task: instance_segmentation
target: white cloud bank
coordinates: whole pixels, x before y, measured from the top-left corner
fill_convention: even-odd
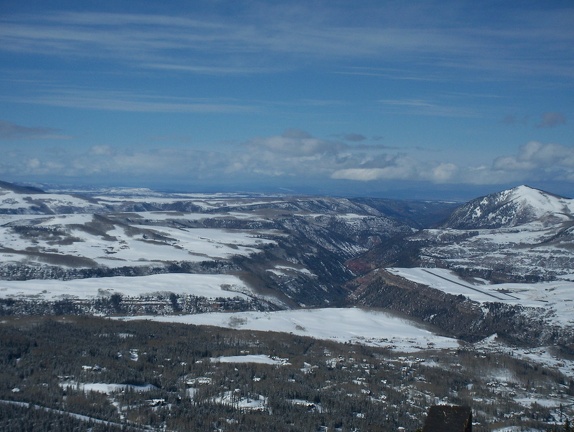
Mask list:
[[[0,177],[20,176],[83,177],[88,181],[100,181],[108,178],[145,179],[153,182],[156,178],[165,181],[195,181],[232,184],[240,180],[263,184],[285,180],[307,184],[321,182],[327,185],[331,182],[344,181],[361,183],[399,181],[422,182],[429,184],[453,184],[490,185],[514,182],[553,181],[574,181],[574,147],[533,141],[521,146],[516,154],[497,157],[490,165],[477,166],[456,164],[451,161],[429,159],[428,154],[416,149],[401,151],[391,147],[372,146],[339,140],[321,139],[301,130],[291,129],[280,135],[254,138],[242,143],[205,150],[187,147],[164,147],[156,149],[129,149],[97,144],[86,150],[42,151],[28,157],[24,149],[13,149],[5,153],[0,165]]]
[[[496,159],[492,165],[495,170],[506,172],[510,175],[523,176],[527,175],[539,179],[564,180],[574,181],[574,147],[557,144],[545,144],[535,141],[531,141],[521,147],[516,155],[501,157]]]

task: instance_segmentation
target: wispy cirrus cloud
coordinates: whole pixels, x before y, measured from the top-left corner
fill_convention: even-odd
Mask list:
[[[80,12],[58,12],[4,16],[0,28],[0,50],[23,54],[38,54],[60,58],[67,57],[101,59],[141,69],[158,69],[201,74],[250,74],[305,67],[309,65],[341,65],[336,71],[359,74],[385,74],[404,79],[441,79],[440,70],[477,70],[509,74],[571,75],[573,68],[565,54],[569,53],[574,34],[571,24],[565,16],[574,17],[571,9],[545,11],[544,16],[553,26],[544,26],[539,24],[540,11],[523,9],[519,15],[511,8],[503,8],[496,12],[505,14],[507,26],[485,25],[466,26],[451,24],[474,12],[472,6],[449,9],[447,5],[422,5],[418,8],[401,8],[394,5],[367,8],[357,7],[351,21],[347,8],[332,2],[320,3],[321,8],[304,2],[286,5],[263,2],[249,2],[237,7],[234,16],[203,12],[167,14]],[[547,55],[549,46],[553,54],[552,65],[541,65],[536,54]],[[373,66],[365,66],[363,60],[381,59]],[[403,64],[397,69],[397,61]]]
[[[222,55],[254,55],[269,54],[332,57],[361,57],[387,51],[413,51],[420,52],[436,49],[444,50],[460,44],[455,40],[436,31],[409,29],[334,25],[308,18],[303,21],[259,19],[248,11],[244,16],[245,21],[227,19],[222,17],[201,19],[169,15],[120,14],[87,12],[67,12],[42,15],[17,16],[6,19],[0,31],[0,38],[7,42],[2,49],[12,51],[49,54],[57,56],[75,56],[104,57],[117,60],[139,60],[138,65],[158,67],[165,63],[158,60],[164,59],[177,60],[180,53],[194,53],[197,60],[199,54]],[[176,62],[166,62],[166,67],[193,67]],[[150,63],[141,60],[156,60]]]
[[[454,105],[450,105],[443,103],[438,103],[430,100],[422,99],[385,99],[377,101],[389,111],[394,113],[426,116],[449,117],[474,117],[478,116],[477,110],[466,107]]]
[[[258,106],[242,104],[234,100],[222,98],[188,98],[172,96],[166,96],[148,93],[139,93],[127,91],[98,90],[78,88],[53,88],[38,95],[13,100],[20,103],[29,103],[59,107],[112,111],[162,113],[242,113],[258,111]]]
[[[41,139],[67,139],[71,137],[62,134],[58,129],[48,127],[30,126],[26,126],[3,120],[0,120],[0,140],[18,140]]]

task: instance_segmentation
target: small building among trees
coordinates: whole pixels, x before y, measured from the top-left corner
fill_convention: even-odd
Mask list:
[[[470,407],[466,406],[434,405],[429,408],[428,414],[422,432],[472,432],[472,412]]]

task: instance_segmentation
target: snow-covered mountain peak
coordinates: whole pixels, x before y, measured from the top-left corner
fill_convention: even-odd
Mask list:
[[[534,208],[537,214],[543,215],[549,213],[572,213],[574,200],[562,197],[527,186],[522,185],[515,188],[508,190],[508,200],[518,202],[525,206],[530,206]]]
[[[574,200],[562,197],[524,185],[472,200],[455,211],[446,223],[447,227],[463,229],[495,228],[516,226],[536,221],[540,221],[544,223],[558,223],[574,218]]]

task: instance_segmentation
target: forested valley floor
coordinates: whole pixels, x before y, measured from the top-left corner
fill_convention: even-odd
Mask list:
[[[476,431],[489,430],[497,426],[516,424],[540,428],[551,415],[550,410],[534,403],[527,407],[519,405],[505,395],[511,392],[529,391],[573,393],[574,386],[556,371],[531,365],[505,354],[482,354],[461,349],[448,351],[430,350],[413,353],[399,353],[393,350],[332,342],[273,332],[259,332],[143,321],[124,321],[93,317],[4,317],[0,325],[0,429],[4,431],[83,430],[214,430],[237,431],[260,430],[295,431],[333,430],[390,431],[402,426],[409,432],[422,427],[429,406],[444,400],[474,407]],[[492,378],[492,371],[512,375],[512,381]]]

